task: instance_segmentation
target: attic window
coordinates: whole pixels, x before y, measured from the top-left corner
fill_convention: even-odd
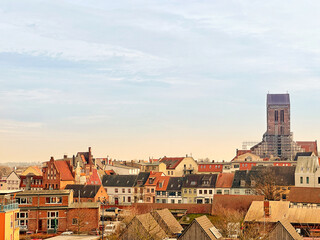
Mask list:
[[[196,181],[191,181],[190,185],[196,185]]]
[[[241,180],[240,182],[240,186],[243,187],[245,187],[245,180]]]

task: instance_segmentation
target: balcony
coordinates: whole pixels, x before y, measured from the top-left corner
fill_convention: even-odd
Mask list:
[[[8,204],[4,204],[6,205],[2,204],[0,206],[0,212],[5,212],[18,209],[19,208],[18,203],[12,203]]]
[[[185,175],[186,174],[190,174],[194,173],[194,167],[184,167],[183,171]]]

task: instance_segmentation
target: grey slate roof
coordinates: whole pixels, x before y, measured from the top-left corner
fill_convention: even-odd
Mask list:
[[[289,105],[290,103],[290,99],[289,94],[267,94],[267,105]]]
[[[141,172],[137,175],[134,185],[136,187],[140,187],[144,186],[145,182],[146,182],[150,175],[150,172]]]
[[[184,177],[170,177],[169,182],[167,187],[167,191],[179,191],[181,190],[184,179]]]
[[[80,197],[85,198],[94,198],[99,190],[101,186],[102,185],[91,185],[73,184],[69,184],[64,188],[67,189],[73,190],[74,193],[73,194],[74,198],[78,198],[79,196],[79,190],[80,192]]]
[[[133,187],[135,184],[135,180],[136,182],[137,175],[104,175],[102,181],[103,186],[106,187]]]
[[[295,161],[299,160],[298,159],[298,157],[303,156],[312,156],[313,152],[298,152],[295,157],[294,160]]]
[[[183,183],[183,187],[186,188],[214,188],[216,183],[217,175],[215,174],[189,174],[191,175],[186,175]],[[206,183],[207,182],[209,183]]]

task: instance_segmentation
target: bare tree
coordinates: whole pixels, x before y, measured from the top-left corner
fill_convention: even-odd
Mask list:
[[[280,198],[282,190],[279,184],[280,184],[281,180],[280,179],[275,173],[272,169],[267,167],[268,168],[264,168],[256,174],[251,176],[251,187],[253,192],[257,195],[261,195],[265,196],[265,199],[270,201],[275,200],[280,200]]]

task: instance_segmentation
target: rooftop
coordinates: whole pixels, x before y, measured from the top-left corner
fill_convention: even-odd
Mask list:
[[[289,94],[267,94],[267,105],[289,105],[290,103],[290,98]]]

